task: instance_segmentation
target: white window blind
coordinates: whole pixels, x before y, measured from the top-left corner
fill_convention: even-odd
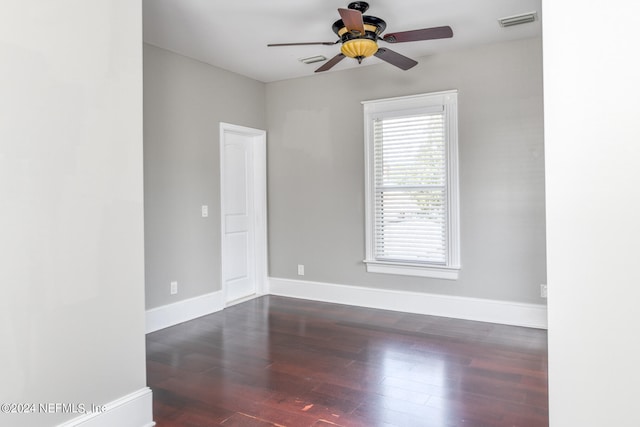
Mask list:
[[[364,102],[366,171],[366,266],[368,272],[397,274],[449,279],[457,279],[460,267],[459,236],[457,138],[457,91],[435,93]]]
[[[447,265],[447,172],[444,115],[442,111],[435,113],[375,119],[373,123],[375,178],[375,256],[376,260],[423,262]]]

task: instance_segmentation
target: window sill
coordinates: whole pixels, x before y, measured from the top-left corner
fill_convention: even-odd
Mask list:
[[[392,274],[401,275],[422,277],[451,280],[457,280],[459,273],[459,267],[450,267],[428,266],[413,264],[405,264],[393,262],[386,262],[366,260],[364,262],[366,266],[367,272],[374,273]]]

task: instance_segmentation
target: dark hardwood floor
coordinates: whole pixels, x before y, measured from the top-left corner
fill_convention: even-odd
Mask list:
[[[548,426],[547,359],[547,331],[486,323],[411,314],[269,296],[240,304],[210,315],[147,335],[147,361],[148,383],[153,391],[155,420],[158,427],[181,426],[262,426],[325,427],[336,426],[539,427]]]

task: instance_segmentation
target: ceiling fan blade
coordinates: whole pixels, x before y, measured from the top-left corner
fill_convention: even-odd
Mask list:
[[[404,70],[408,70],[418,64],[416,61],[389,49],[383,48],[379,48],[377,52],[373,55],[387,62]]]
[[[312,42],[292,43],[283,43],[269,44],[266,46],[271,47],[292,46],[307,45],[333,45],[337,44],[340,40],[333,42]]]
[[[344,24],[348,31],[356,31],[360,34],[364,35],[365,33],[364,24],[361,12],[357,10],[340,8],[338,11],[341,17]]]
[[[320,67],[319,68],[314,71],[316,72],[321,72],[329,70],[343,59],[345,58],[345,54],[340,53],[339,54],[335,56]]]
[[[408,42],[415,41],[429,40],[446,38],[450,38],[454,35],[450,26],[443,26],[441,27],[437,27],[415,30],[385,34],[383,40],[390,43]]]

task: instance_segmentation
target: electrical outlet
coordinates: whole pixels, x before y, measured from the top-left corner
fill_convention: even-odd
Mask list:
[[[547,285],[545,284],[541,284],[540,287],[540,297],[543,298],[547,298]]]
[[[202,217],[208,217],[208,205],[202,205],[201,208],[201,213]]]
[[[297,274],[300,276],[304,276],[304,265],[299,264],[297,267]]]
[[[170,294],[173,295],[177,294],[178,292],[178,282],[176,281],[172,281],[170,285]]]

